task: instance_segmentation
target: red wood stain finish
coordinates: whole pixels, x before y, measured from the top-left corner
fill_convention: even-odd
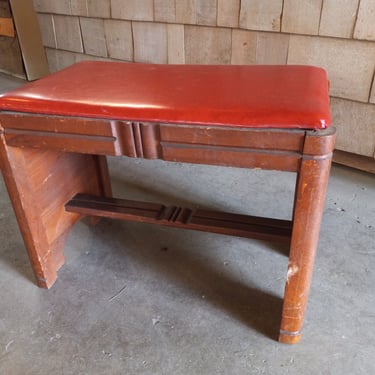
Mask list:
[[[39,287],[50,288],[56,279],[58,270],[64,262],[63,246],[71,228],[81,216],[106,217],[268,240],[288,242],[290,249],[279,341],[293,344],[300,339],[311,280],[335,137],[335,128],[329,128],[330,120],[327,77],[325,71],[319,68],[306,66],[180,66],[92,62],[84,62],[0,96],[0,165]],[[107,155],[250,168],[297,172],[293,219],[289,221],[204,210],[200,210],[113,198],[106,160]]]

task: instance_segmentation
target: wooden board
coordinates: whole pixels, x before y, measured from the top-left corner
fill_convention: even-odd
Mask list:
[[[5,17],[0,17],[0,36],[16,37],[15,36],[15,31],[13,21],[11,18]]]
[[[14,37],[2,35],[0,31],[0,72],[4,72],[21,78],[26,78],[22,60],[22,56],[18,38],[16,35]],[[12,16],[9,1],[0,1],[0,19],[10,19]],[[1,25],[0,30],[1,32]]]
[[[375,159],[368,157],[339,150],[335,150],[333,157],[333,162],[339,164],[367,172],[375,174]]]
[[[32,80],[38,79],[49,74],[48,64],[43,44],[37,17],[32,0],[10,0],[11,7],[23,58],[23,63],[25,67],[27,79]]]

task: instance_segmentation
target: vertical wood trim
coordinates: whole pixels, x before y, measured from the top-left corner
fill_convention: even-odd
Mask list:
[[[40,78],[49,74],[48,63],[43,45],[38,20],[34,8],[32,0],[10,0],[11,7],[21,49],[27,77],[30,80],[34,80]]]

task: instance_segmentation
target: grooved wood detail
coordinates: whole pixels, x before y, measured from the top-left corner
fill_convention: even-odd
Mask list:
[[[257,167],[266,169],[283,168],[292,171],[296,171],[301,156],[305,131],[286,131],[247,129],[237,129],[222,127],[212,127],[193,125],[183,125],[97,120],[90,119],[82,120],[63,118],[56,116],[28,116],[28,129],[20,129],[21,123],[19,115],[4,115],[5,138],[9,146],[37,148],[42,149],[46,147],[59,151],[88,153],[100,155],[123,155],[134,158],[161,159],[172,161],[198,162],[216,165],[225,165],[229,159],[236,167]],[[284,154],[284,158],[278,158],[280,154]],[[276,138],[278,147],[274,147]],[[284,160],[282,167],[279,160]]]
[[[119,153],[126,156],[138,158],[155,159],[160,158],[161,154],[159,130],[159,125],[156,124],[133,122],[117,122],[117,137],[120,147]]]
[[[317,133],[300,130],[290,130],[239,128],[196,125],[145,123],[141,122],[68,118],[56,116],[25,115],[27,127],[19,114],[2,114],[2,122],[6,141],[9,146],[25,148],[25,147],[42,149],[46,148],[66,152],[75,152],[100,155],[125,156],[134,158],[157,159],[180,162],[201,163],[216,165],[231,165],[242,168],[255,167],[265,169],[297,170],[303,154],[323,157],[330,153],[333,141],[334,127]],[[323,135],[324,142],[320,141]],[[305,139],[310,140],[306,144]]]
[[[292,222],[287,220],[283,220],[207,210],[198,209],[194,210],[187,208],[172,206],[166,206],[162,204],[136,201],[114,198],[97,197],[92,195],[78,194],[69,201],[65,206],[66,211],[95,216],[161,225],[187,229],[204,231],[250,238],[265,239],[285,242],[289,242],[292,228]]]

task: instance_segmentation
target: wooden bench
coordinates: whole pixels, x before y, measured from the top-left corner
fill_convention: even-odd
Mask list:
[[[115,218],[290,243],[290,251],[279,340],[286,343],[296,343],[300,337],[312,274],[336,131],[330,125],[328,85],[325,71],[319,68],[304,66],[205,66],[132,64],[108,62],[82,62],[11,92],[0,96],[0,163],[3,175],[39,287],[50,288],[56,279],[58,270],[64,262],[63,249],[64,243],[73,224],[83,215]],[[196,210],[113,198],[105,155],[124,155],[130,157],[237,167],[297,172],[293,217],[290,221],[203,210]]]

